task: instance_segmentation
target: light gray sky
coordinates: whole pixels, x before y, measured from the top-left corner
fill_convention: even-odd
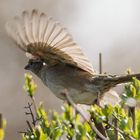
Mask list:
[[[23,92],[22,88],[24,81],[24,65],[26,64],[27,60],[23,52],[18,49],[10,40],[7,36],[5,30],[5,25],[6,21],[10,20],[13,16],[18,15],[25,9],[31,10],[35,8],[47,13],[52,16],[57,20],[61,22],[68,28],[70,32],[73,36],[75,40],[83,50],[92,62],[94,68],[98,71],[98,53],[102,51],[103,57],[103,67],[104,71],[111,73],[117,74],[121,74],[125,72],[127,68],[131,67],[135,72],[140,72],[140,65],[139,61],[140,57],[139,55],[140,49],[140,1],[138,0],[68,0],[41,0],[37,1],[33,0],[0,0],[0,65],[1,63],[0,72],[0,77],[1,82],[0,87],[1,91],[0,96],[0,110],[6,118],[8,123],[7,128],[7,133],[6,140],[12,139],[19,140],[20,138],[19,134],[17,134],[17,131],[24,130],[26,124],[25,122],[27,118],[24,114],[25,110],[23,108],[29,100]],[[44,101],[46,109],[55,109],[60,111],[60,107],[61,101],[52,95],[42,83],[39,79],[35,77],[35,79],[38,85],[38,93],[36,96],[37,101]]]

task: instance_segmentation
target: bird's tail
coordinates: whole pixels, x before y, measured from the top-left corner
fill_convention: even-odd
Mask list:
[[[131,74],[119,76],[100,76],[96,78],[95,77],[93,81],[94,85],[97,85],[101,93],[104,93],[108,91],[112,88],[119,84],[126,83],[132,81],[133,76],[134,77],[138,79],[139,81],[140,79],[140,73],[136,73],[138,74]]]
[[[140,79],[140,73],[136,73],[138,74],[130,74],[122,76],[118,76],[114,77],[111,79],[109,79],[113,81],[112,82],[116,85],[117,84],[126,83],[132,81],[133,76],[134,77],[138,79],[139,81]]]
[[[119,97],[115,92],[112,92],[112,90],[109,90],[119,84],[126,83],[132,81],[133,76],[134,77],[138,79],[139,81],[140,79],[140,73],[136,73],[138,74],[132,74],[121,76],[109,76],[105,77],[107,76],[101,77],[103,76],[96,78],[98,79],[95,79],[94,83],[98,85],[98,82],[102,83],[99,88],[100,92],[104,94],[101,95],[101,98],[100,98],[99,102],[102,107],[107,104],[115,105],[119,103],[121,99]]]

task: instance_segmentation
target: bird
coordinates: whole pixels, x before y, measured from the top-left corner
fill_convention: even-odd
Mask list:
[[[10,20],[6,24],[6,30],[9,36],[13,41],[20,49],[24,51],[29,60],[26,66],[25,65],[25,69],[30,71],[40,78],[45,85],[50,89],[55,96],[63,100],[66,100],[66,97],[61,92],[66,89],[70,98],[72,99],[74,103],[79,104],[91,105],[95,103],[98,99],[102,99],[105,94],[111,89],[119,84],[124,83],[130,82],[134,76],[140,80],[140,73],[134,74],[118,75],[100,74],[94,70],[92,64],[74,40],[72,36],[66,28],[62,24],[55,20],[50,16],[46,14],[35,9],[31,11],[26,10],[22,12],[21,16],[16,16]]]

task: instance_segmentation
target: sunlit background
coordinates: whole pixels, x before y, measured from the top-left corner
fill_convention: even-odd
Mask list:
[[[18,131],[24,131],[26,127],[26,121],[28,118],[25,114],[25,110],[24,108],[30,100],[24,92],[23,90],[24,76],[24,66],[27,62],[27,58],[26,58],[24,53],[16,47],[13,43],[7,36],[5,29],[5,25],[6,21],[10,20],[13,16],[21,14],[23,10],[27,9],[31,11],[34,8],[38,9],[41,11],[45,12],[54,17],[54,19],[58,20],[63,23],[64,26],[68,28],[70,32],[73,36],[75,40],[83,50],[92,62],[94,68],[98,71],[98,55],[101,51],[103,55],[103,71],[106,72],[116,74],[124,74],[127,68],[131,68],[135,72],[140,72],[139,54],[140,50],[140,0],[66,0],[37,0],[39,1],[31,0],[0,0],[0,81],[0,112],[3,114],[7,121],[6,140],[17,140],[22,139]],[[49,91],[35,75],[34,78],[38,86],[38,90],[36,96],[37,103],[38,102],[43,100],[46,110],[53,109],[60,111],[62,102],[53,95]]]

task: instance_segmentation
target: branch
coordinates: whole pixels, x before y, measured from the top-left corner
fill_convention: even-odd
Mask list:
[[[32,133],[33,131],[33,130],[31,126],[29,121],[27,119],[26,122],[28,126],[31,131]]]
[[[90,118],[91,122],[94,122],[95,125],[98,130],[98,132],[99,130],[101,134],[105,137],[107,137],[107,134],[105,129],[102,123],[98,123],[94,117],[93,116],[91,120]],[[98,140],[99,138],[99,136],[97,135]]]
[[[0,130],[3,126],[2,121],[2,114],[0,112]]]
[[[137,140],[131,136],[128,134],[127,134],[123,131],[118,128],[117,128],[109,122],[106,123],[115,129],[115,130],[119,132],[123,135],[124,135],[130,139],[131,140]]]
[[[134,133],[136,130],[136,118],[135,107],[129,107],[128,110],[129,114],[128,112],[128,116],[132,118],[133,124],[133,129]]]
[[[61,95],[65,96],[67,101],[69,102],[67,103],[70,103],[74,108],[82,117],[85,121],[87,121],[90,126],[91,127],[93,131],[95,131],[96,134],[103,140],[109,140],[109,139],[102,135],[97,128],[93,125],[91,120],[88,120],[81,110],[78,108],[71,98],[68,94],[68,92],[64,91],[66,92],[61,92]]]
[[[28,103],[28,106],[24,108],[26,109],[29,109],[29,114],[28,112],[24,112],[27,114],[25,115],[31,115],[32,121],[32,123],[35,127],[36,123],[36,120],[34,116],[33,112],[31,108],[32,104]]]
[[[94,123],[96,127],[100,132],[100,134],[101,132],[104,137],[108,137],[106,130],[102,123],[97,122],[96,118],[93,116],[92,117],[93,121],[91,120],[93,123],[94,121]],[[97,95],[97,101],[95,102],[99,107],[100,105],[100,101],[101,95],[100,90]],[[100,138],[98,136],[97,134],[97,138]],[[100,59],[101,59],[101,58],[100,57]]]
[[[31,98],[31,99],[33,103],[34,109],[37,116],[37,109],[34,96]]]
[[[118,140],[118,119],[116,117],[114,120],[114,136],[115,134],[114,139],[117,140]],[[115,130],[115,128],[116,128],[116,129]]]

